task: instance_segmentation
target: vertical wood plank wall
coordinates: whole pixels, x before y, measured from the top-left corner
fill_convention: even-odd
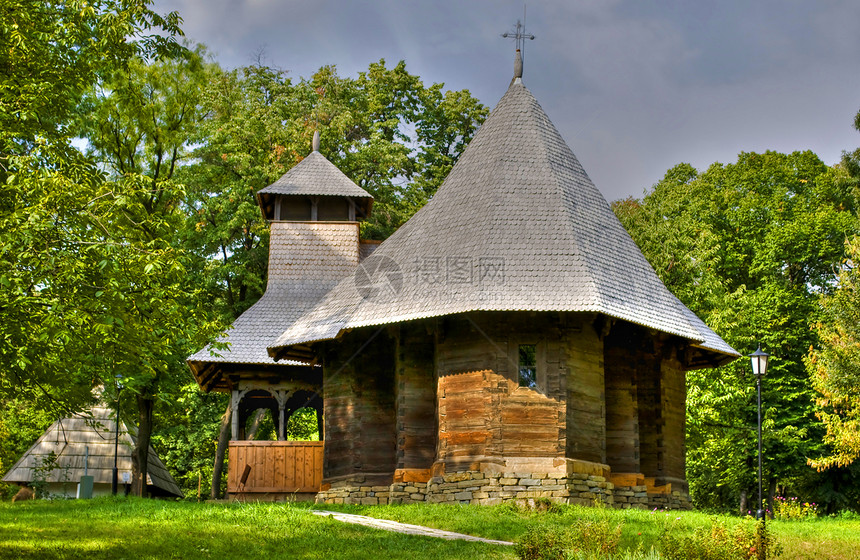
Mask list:
[[[390,483],[396,467],[395,364],[395,345],[387,331],[376,328],[364,328],[349,333],[340,340],[326,344],[324,370],[324,407],[326,443],[324,461],[324,479],[328,481],[353,477],[361,478],[360,482]]]
[[[230,441],[229,446],[229,459],[227,491],[232,494],[259,493],[318,492],[322,482],[323,453],[324,446],[322,442],[266,441]],[[244,485],[240,481],[247,464],[252,468]]]
[[[427,481],[435,458],[437,434],[436,415],[436,389],[434,351],[435,345],[434,322],[420,322],[401,325],[397,337],[396,378],[397,433],[397,469],[400,474],[401,481]]]
[[[565,457],[573,458],[602,464],[606,464],[606,415],[604,373],[604,350],[603,341],[594,327],[594,315],[570,317],[564,335],[565,360],[567,381],[566,386],[566,424],[567,436]]]
[[[629,323],[618,321],[604,339],[604,364],[606,411],[606,462],[614,473],[640,473],[640,450],[638,384],[637,373],[641,366],[638,362],[641,358],[641,349],[642,341],[637,327]]]
[[[662,469],[652,474],[645,472],[646,476],[656,476],[658,484],[673,483],[673,490],[688,491],[685,468],[685,426],[686,404],[686,378],[685,371],[677,355],[678,348],[671,348],[665,355],[661,363],[661,395],[663,427],[662,440],[660,450],[662,454]]]

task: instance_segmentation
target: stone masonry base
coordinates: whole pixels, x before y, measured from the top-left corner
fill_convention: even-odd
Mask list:
[[[365,486],[355,480],[336,483],[330,488],[316,494],[316,503],[373,505],[382,504],[405,504],[421,502],[493,505],[511,501],[534,507],[536,500],[546,499],[552,502],[583,505],[603,504],[613,508],[668,509],[692,509],[688,494],[677,491],[671,492],[648,492],[648,486],[616,486],[604,477],[580,473],[571,473],[559,479],[558,474],[536,473],[487,473],[475,471],[467,471],[434,477],[425,483],[397,483],[379,486]]]

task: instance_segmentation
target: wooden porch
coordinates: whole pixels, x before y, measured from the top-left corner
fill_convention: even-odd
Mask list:
[[[323,470],[323,442],[307,441],[230,441],[229,446],[229,458],[227,492],[231,497],[239,499],[260,499],[284,497],[290,494],[316,494],[321,488]]]

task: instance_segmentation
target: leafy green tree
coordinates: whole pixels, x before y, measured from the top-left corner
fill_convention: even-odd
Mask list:
[[[86,111],[78,131],[89,141],[89,153],[107,167],[109,180],[105,185],[109,188],[95,206],[104,211],[95,218],[101,227],[93,233],[110,253],[94,274],[103,304],[100,315],[108,321],[101,329],[100,355],[110,357],[111,371],[122,375],[127,394],[134,394],[137,412],[137,438],[133,454],[133,493],[143,495],[156,401],[170,400],[191,378],[182,359],[219,330],[217,318],[208,309],[206,293],[188,277],[201,263],[184,247],[179,233],[186,221],[183,205],[185,190],[173,180],[174,173],[188,155],[186,145],[189,134],[199,122],[201,94],[210,72],[201,48],[151,62],[133,58],[125,68],[99,83],[86,100]]]
[[[208,264],[197,279],[212,295],[212,300],[226,322],[232,321],[259,299],[264,290],[268,253],[268,229],[262,218],[255,198],[256,192],[274,181],[298,160],[284,148],[289,142],[284,122],[289,114],[287,104],[291,98],[291,83],[283,73],[266,67],[250,67],[239,70],[216,73],[203,93],[204,118],[190,139],[197,144],[194,163],[178,170],[178,178],[187,188],[188,221],[182,232],[186,245]]]
[[[860,345],[860,271],[856,268],[860,254],[860,238],[855,237],[846,242],[848,253],[839,276],[838,288],[833,294],[822,298],[824,315],[814,327],[821,341],[821,348],[811,350],[808,364],[814,387],[818,393],[819,416],[827,427],[826,441],[832,445],[833,452],[826,456],[815,458],[811,461],[812,466],[822,470],[831,467],[846,467],[855,462],[860,455]]]
[[[811,152],[741,154],[735,164],[715,164],[701,174],[686,163],[675,167],[640,201],[629,199],[613,205],[618,216],[668,287],[731,345],[747,355],[760,345],[774,357],[763,384],[765,471],[772,491],[779,484],[799,484],[810,475],[805,459],[821,453],[822,424],[815,418],[814,394],[803,364],[804,354],[819,341],[809,327],[819,318],[818,296],[833,291],[833,268],[843,260],[845,237],[857,231],[854,195],[843,174],[827,167]],[[720,368],[688,372],[687,446],[688,478],[694,498],[699,505],[727,508],[744,492],[755,487],[756,417],[754,381],[747,360],[742,359]]]
[[[106,195],[103,172],[71,144],[70,126],[84,92],[109,75],[124,68],[133,56],[171,55],[179,50],[173,36],[179,33],[177,13],[162,17],[148,9],[146,1],[6,0],[0,10],[0,228],[0,394],[17,396],[48,410],[53,418],[90,403],[92,386],[100,384],[109,359],[91,350],[106,319],[101,315],[103,290],[93,283],[93,274],[115,248],[100,237],[98,216],[104,217]]]
[[[203,394],[195,381],[190,381],[174,392],[170,401],[161,404],[155,414],[155,424],[157,428],[153,434],[154,448],[159,449],[159,455],[174,478],[187,497],[196,497],[199,486],[201,497],[209,496],[216,442],[218,437],[220,416],[229,399],[227,395],[220,393]]]
[[[846,256],[839,271],[836,290],[832,295],[824,294],[821,300],[823,315],[815,328],[822,345],[811,350],[806,364],[818,395],[819,416],[827,428],[826,440],[831,446],[831,452],[821,457],[813,458],[809,464],[820,470],[850,467],[860,456],[860,352],[860,273],[857,268],[860,257],[860,238],[854,237],[846,241]],[[855,190],[860,186],[860,147],[852,152],[843,152],[842,166]],[[860,111],[854,119],[854,127],[860,132]]]
[[[47,414],[29,402],[20,398],[11,398],[0,401],[0,473],[6,473],[56,419]],[[8,485],[0,482],[0,498],[11,498],[18,489],[17,485]]]

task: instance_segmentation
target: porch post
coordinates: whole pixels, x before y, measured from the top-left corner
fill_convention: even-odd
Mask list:
[[[286,440],[286,429],[285,406],[289,396],[294,392],[287,390],[275,390],[273,393],[278,404],[279,412],[278,439],[282,441]]]
[[[236,442],[239,438],[239,403],[241,398],[239,390],[234,389],[232,392],[231,401],[232,415],[231,413],[232,423],[232,435],[231,439]]]
[[[279,403],[279,440],[282,441],[286,440],[285,433],[285,407],[283,403]]]

